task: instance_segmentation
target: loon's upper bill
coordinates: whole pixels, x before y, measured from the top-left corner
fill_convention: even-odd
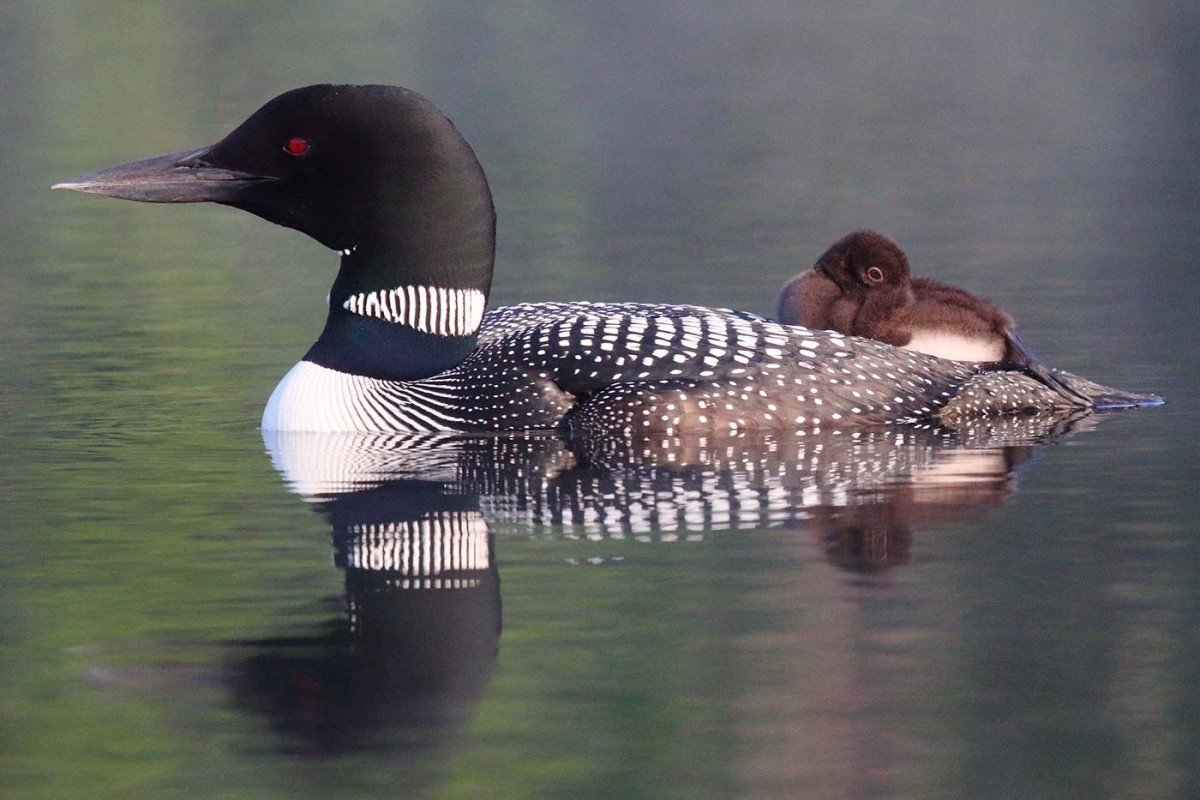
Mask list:
[[[422,95],[399,87],[318,85],[294,90],[274,98],[217,144],[99,170],[54,185],[59,188],[146,202],[227,204],[307,234],[342,254],[322,335],[273,392],[261,422],[266,430],[394,432],[447,430],[490,431],[561,428],[597,433],[736,433],[763,429],[800,431],[1073,406],[1156,405],[1158,397],[1117,392],[1091,384],[1073,396],[1013,365],[949,361],[865,338],[783,324],[740,312],[688,306],[573,303],[526,304],[484,312],[492,278],[496,218],[486,177],[470,147],[448,119]]]

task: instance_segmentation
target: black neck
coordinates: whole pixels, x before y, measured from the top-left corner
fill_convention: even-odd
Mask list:
[[[408,93],[390,97],[399,106],[397,131],[381,137],[359,131],[358,150],[337,161],[338,181],[313,194],[312,203],[331,205],[302,229],[329,246],[343,251],[339,272],[330,291],[330,310],[324,330],[305,358],[338,371],[390,380],[412,380],[438,374],[460,363],[475,347],[476,331],[464,326],[411,318],[408,324],[367,305],[388,293],[412,287],[424,287],[425,294],[415,302],[451,307],[467,291],[477,313],[490,290],[495,242],[495,213],[486,178],[471,149],[449,120],[418,95]]]
[[[474,331],[464,331],[462,335],[440,335],[349,309],[345,305],[350,297],[364,293],[383,292],[403,287],[420,286],[442,289],[476,289],[486,297],[491,269],[491,248],[475,248],[459,254],[447,264],[444,249],[436,263],[421,257],[427,252],[418,247],[392,248],[363,245],[344,255],[329,296],[329,314],[321,334],[304,359],[341,372],[388,380],[413,380],[432,376],[454,367],[474,350],[477,338]],[[396,253],[404,253],[407,257],[402,262]]]
[[[305,360],[342,372],[387,380],[416,380],[438,374],[452,368],[468,356],[475,348],[476,336],[446,336],[424,333],[407,326],[350,313],[332,304],[323,332],[305,356]]]

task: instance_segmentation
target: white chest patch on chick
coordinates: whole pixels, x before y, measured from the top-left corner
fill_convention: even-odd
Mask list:
[[[980,338],[939,331],[928,331],[916,330],[908,344],[904,345],[904,349],[912,350],[947,359],[960,361],[985,362],[999,361],[1003,358],[1006,347],[1002,340],[990,338]]]

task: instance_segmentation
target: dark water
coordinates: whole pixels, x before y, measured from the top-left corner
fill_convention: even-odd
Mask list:
[[[0,787],[12,798],[314,797],[1193,797],[1200,793],[1200,588],[1195,261],[1200,248],[1196,12],[1193,3],[1099,3],[672,4],[651,11],[582,4],[373,4],[328,8],[299,4],[8,3],[2,10],[0,257],[0,503]],[[494,302],[580,298],[694,302],[770,313],[779,284],[847,230],[870,225],[898,238],[918,272],[964,285],[1006,306],[1045,360],[1102,382],[1166,394],[1166,407],[1096,419],[1000,421],[970,428],[724,441],[669,440],[624,447],[540,437],[485,439],[262,438],[255,426],[269,390],[318,333],[335,257],[310,241],[224,208],[143,206],[47,192],[50,182],[101,165],[210,142],[279,90],[321,80],[402,83],[432,96],[471,139],[491,178],[501,225]]]

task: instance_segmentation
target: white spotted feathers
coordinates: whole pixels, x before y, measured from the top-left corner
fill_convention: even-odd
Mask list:
[[[816,430],[908,422],[936,417],[968,381],[985,380],[991,402],[1012,395],[1029,407],[1043,399],[1028,379],[1013,373],[981,373],[981,366],[943,360],[873,341],[775,323],[749,314],[689,306],[574,303],[543,303],[501,308],[485,316],[475,350],[454,368],[422,380],[392,381],[346,374],[305,361],[297,365],[275,391],[264,414],[263,429],[380,432],[492,431],[566,428],[582,432],[617,435],[703,433],[739,434],[759,430]]]
[[[447,336],[465,336],[474,334],[480,328],[487,299],[482,291],[471,289],[456,289],[418,285],[409,285],[396,288],[353,294],[342,303],[343,308],[352,313],[406,325],[425,333]]]

